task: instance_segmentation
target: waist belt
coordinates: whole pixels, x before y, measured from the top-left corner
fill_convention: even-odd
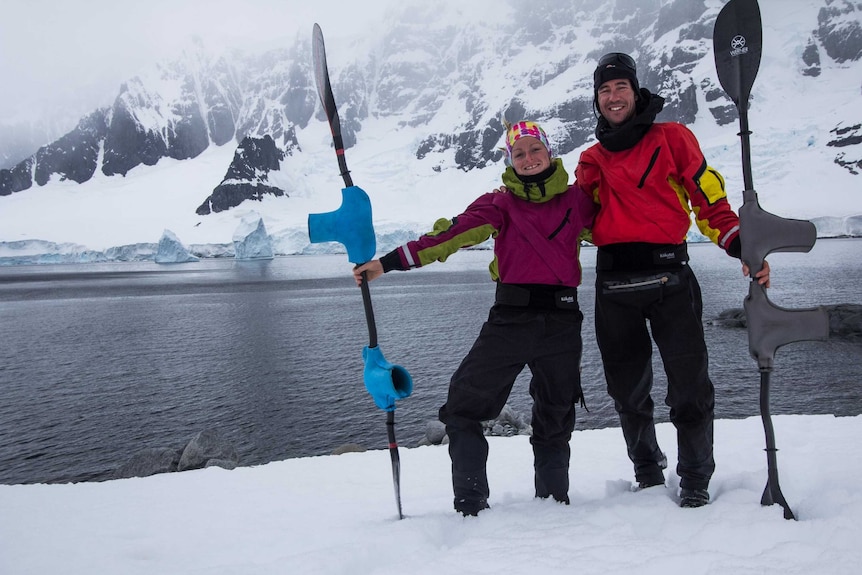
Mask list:
[[[542,309],[579,310],[576,287],[559,288],[552,286],[537,285],[532,286],[498,283],[496,288],[495,303],[501,305]]]
[[[619,244],[612,244],[598,248],[596,260],[596,271],[627,271],[651,269],[656,268],[680,268],[688,262],[687,243],[677,244],[627,243]]]

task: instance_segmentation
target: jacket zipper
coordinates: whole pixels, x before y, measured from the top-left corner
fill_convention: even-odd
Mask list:
[[[651,158],[648,166],[646,170],[642,176],[637,186],[639,189],[643,188],[646,179],[654,166],[656,162],[662,146],[658,146],[655,150]]]
[[[559,226],[549,235],[547,239],[551,240],[562,231],[562,229],[570,222],[569,217],[571,213],[572,209],[570,207],[566,212],[564,216],[563,220]]]
[[[607,285],[605,287],[610,290],[631,288],[638,287],[643,287],[652,285],[657,284],[664,286],[669,280],[668,276],[661,276],[663,277],[638,282],[621,284]]]

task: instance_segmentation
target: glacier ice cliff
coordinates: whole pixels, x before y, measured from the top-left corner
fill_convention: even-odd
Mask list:
[[[862,237],[862,215],[845,217],[822,217],[814,218],[810,221],[816,226],[817,234],[818,238],[843,237]]]
[[[112,247],[103,251],[90,249],[74,243],[59,243],[41,240],[21,240],[8,242],[0,242],[0,265],[62,264],[83,263],[95,263],[121,261],[152,261],[157,250],[157,244],[151,243],[139,243]]]

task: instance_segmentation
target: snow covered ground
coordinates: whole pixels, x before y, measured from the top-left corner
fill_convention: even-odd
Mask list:
[[[667,487],[631,492],[632,474],[619,428],[575,432],[572,442],[571,506],[533,498],[531,452],[527,437],[490,438],[491,508],[474,518],[463,518],[452,510],[448,454],[442,445],[400,450],[404,520],[397,519],[388,450],[288,460],[229,471],[217,468],[98,483],[50,485],[0,485],[0,570],[4,575],[181,574],[492,574],[717,574],[812,573],[836,575],[858,573],[862,555],[862,495],[858,487],[862,464],[855,447],[862,430],[862,416],[839,418],[824,415],[774,417],[781,487],[799,521],[784,520],[779,505],[762,507],[759,502],[767,478],[763,428],[760,418],[716,421],[716,472],[711,485],[712,504],[698,509],[680,509],[675,502],[678,477],[670,472]],[[677,446],[670,423],[658,425],[660,443],[674,461]],[[380,412],[381,446],[385,438],[385,416]]]

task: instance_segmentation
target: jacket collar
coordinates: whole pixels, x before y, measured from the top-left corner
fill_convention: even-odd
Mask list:
[[[663,108],[665,101],[663,97],[651,93],[645,88],[641,88],[635,115],[625,123],[617,127],[613,127],[603,116],[599,116],[595,134],[600,144],[606,149],[613,152],[626,150],[635,146],[643,137],[653,124],[657,115]]]
[[[543,203],[564,192],[568,189],[568,174],[563,166],[562,158],[554,158],[549,168],[536,176],[528,176],[522,177],[517,175],[511,166],[507,167],[502,177],[503,183],[513,195],[525,201]]]

